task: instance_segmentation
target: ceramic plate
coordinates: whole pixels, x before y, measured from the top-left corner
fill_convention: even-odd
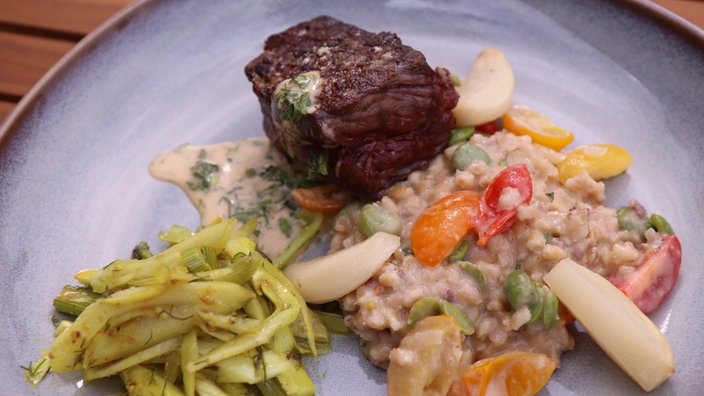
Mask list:
[[[608,205],[618,206],[633,198],[669,219],[682,241],[684,257],[680,279],[667,303],[650,316],[671,341],[678,371],[655,393],[659,394],[697,394],[704,377],[704,308],[703,267],[704,247],[700,239],[704,178],[704,138],[700,131],[704,122],[704,32],[645,2],[627,1],[475,0],[441,0],[329,2],[325,1],[153,1],[135,4],[88,37],[40,82],[5,123],[0,148],[0,357],[0,382],[4,394],[70,395],[106,394],[120,389],[113,381],[82,384],[78,375],[51,375],[34,390],[25,383],[19,367],[37,359],[53,338],[51,298],[81,269],[99,267],[128,254],[141,239],[160,247],[155,234],[174,223],[194,227],[198,224],[197,214],[177,188],[150,178],[146,166],[155,155],[184,143],[199,145],[263,134],[258,105],[243,72],[244,65],[260,51],[266,36],[319,14],[328,14],[373,31],[396,31],[404,42],[424,52],[432,66],[444,66],[463,76],[477,52],[486,45],[502,49],[517,75],[515,101],[535,107],[576,135],[575,144],[606,142],[626,147],[636,159],[627,173],[607,183]],[[583,332],[576,331],[576,349],[563,355],[562,365],[542,393],[553,395],[590,394],[632,394],[640,391]],[[322,395],[384,395],[386,374],[365,361],[354,337],[335,338],[334,353],[309,362],[308,368]]]

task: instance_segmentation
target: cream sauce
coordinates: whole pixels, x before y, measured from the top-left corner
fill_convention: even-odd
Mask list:
[[[289,189],[278,180],[264,177],[265,171],[274,167],[286,169],[282,158],[271,145],[268,139],[261,137],[221,143],[205,146],[182,145],[170,152],[163,153],[152,160],[149,166],[149,172],[154,178],[172,183],[181,188],[198,211],[203,225],[209,224],[218,218],[236,217],[243,221],[255,217],[258,222],[257,234],[253,238],[263,252],[272,258],[276,258],[300,230],[301,226],[291,208],[285,205],[290,196]]]

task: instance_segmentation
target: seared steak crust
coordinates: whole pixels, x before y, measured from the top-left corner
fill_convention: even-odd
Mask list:
[[[292,27],[267,39],[263,53],[246,65],[245,72],[259,100],[264,119],[264,130],[275,146],[288,157],[295,169],[302,170],[316,158],[327,158],[328,179],[364,196],[376,197],[387,187],[408,175],[411,171],[425,167],[428,161],[443,149],[454,126],[451,110],[456,105],[458,96],[446,69],[433,70],[427,63],[423,54],[403,44],[397,35],[387,32],[375,34],[327,16],[321,16]],[[277,87],[283,81],[308,72],[318,72],[322,86],[313,97],[311,107],[295,122],[282,122],[276,99]]]

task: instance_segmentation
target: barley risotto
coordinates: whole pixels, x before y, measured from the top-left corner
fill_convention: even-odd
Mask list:
[[[488,154],[489,162],[477,161],[457,171],[451,161],[459,145],[451,146],[433,160],[427,170],[413,172],[406,181],[397,183],[375,204],[397,214],[402,222],[402,246],[369,281],[341,300],[347,325],[359,334],[371,361],[382,368],[388,366],[390,353],[409,330],[408,321],[409,309],[422,297],[432,297],[450,302],[462,309],[475,324],[476,332],[464,341],[463,362],[467,363],[513,350],[522,350],[543,353],[558,361],[561,352],[572,348],[574,342],[566,328],[567,315],[563,313],[551,329],[547,331],[543,322],[532,321],[528,307],[512,309],[505,296],[503,285],[508,275],[518,267],[523,269],[533,281],[542,282],[543,275],[562,259],[571,258],[607,278],[633,271],[659,238],[653,228],[645,232],[644,239],[632,232],[619,229],[616,210],[603,206],[605,185],[583,173],[560,184],[557,166],[565,154],[531,143],[531,138],[502,131],[490,136],[476,134],[468,141]],[[526,164],[533,179],[533,197],[528,204],[518,206],[517,223],[507,231],[495,236],[484,246],[475,246],[476,234],[466,236],[472,246],[460,260],[431,267],[422,264],[409,250],[410,229],[419,215],[428,205],[455,191],[468,190],[481,193],[501,170],[512,164]],[[358,226],[360,205],[344,210],[335,220],[331,251],[341,250],[365,239]],[[466,270],[467,264],[480,271],[483,279],[479,281]]]

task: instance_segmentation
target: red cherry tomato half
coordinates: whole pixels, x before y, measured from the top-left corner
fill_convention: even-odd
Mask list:
[[[517,214],[517,206],[528,203],[532,197],[532,193],[533,187],[530,172],[525,164],[514,164],[501,171],[492,181],[482,196],[482,203],[479,215],[476,218],[473,225],[475,230],[479,236],[478,245],[483,246],[494,236],[499,234],[507,230],[515,223]],[[517,190],[521,201],[513,208],[505,209],[500,209],[500,199],[505,190],[509,188]]]
[[[682,250],[680,242],[676,235],[663,235],[660,246],[645,257],[637,269],[623,278],[611,282],[625,294],[640,308],[643,313],[647,314],[658,308],[671,292],[678,277],[681,263]]]
[[[417,259],[426,266],[435,266],[448,256],[471,228],[473,220],[478,213],[481,202],[480,195],[467,191],[457,191],[434,202],[421,213],[411,229],[410,239],[411,247]]]
[[[490,121],[483,124],[479,124],[474,127],[475,131],[486,134],[491,135],[499,131],[500,129],[498,125],[494,121]]]

